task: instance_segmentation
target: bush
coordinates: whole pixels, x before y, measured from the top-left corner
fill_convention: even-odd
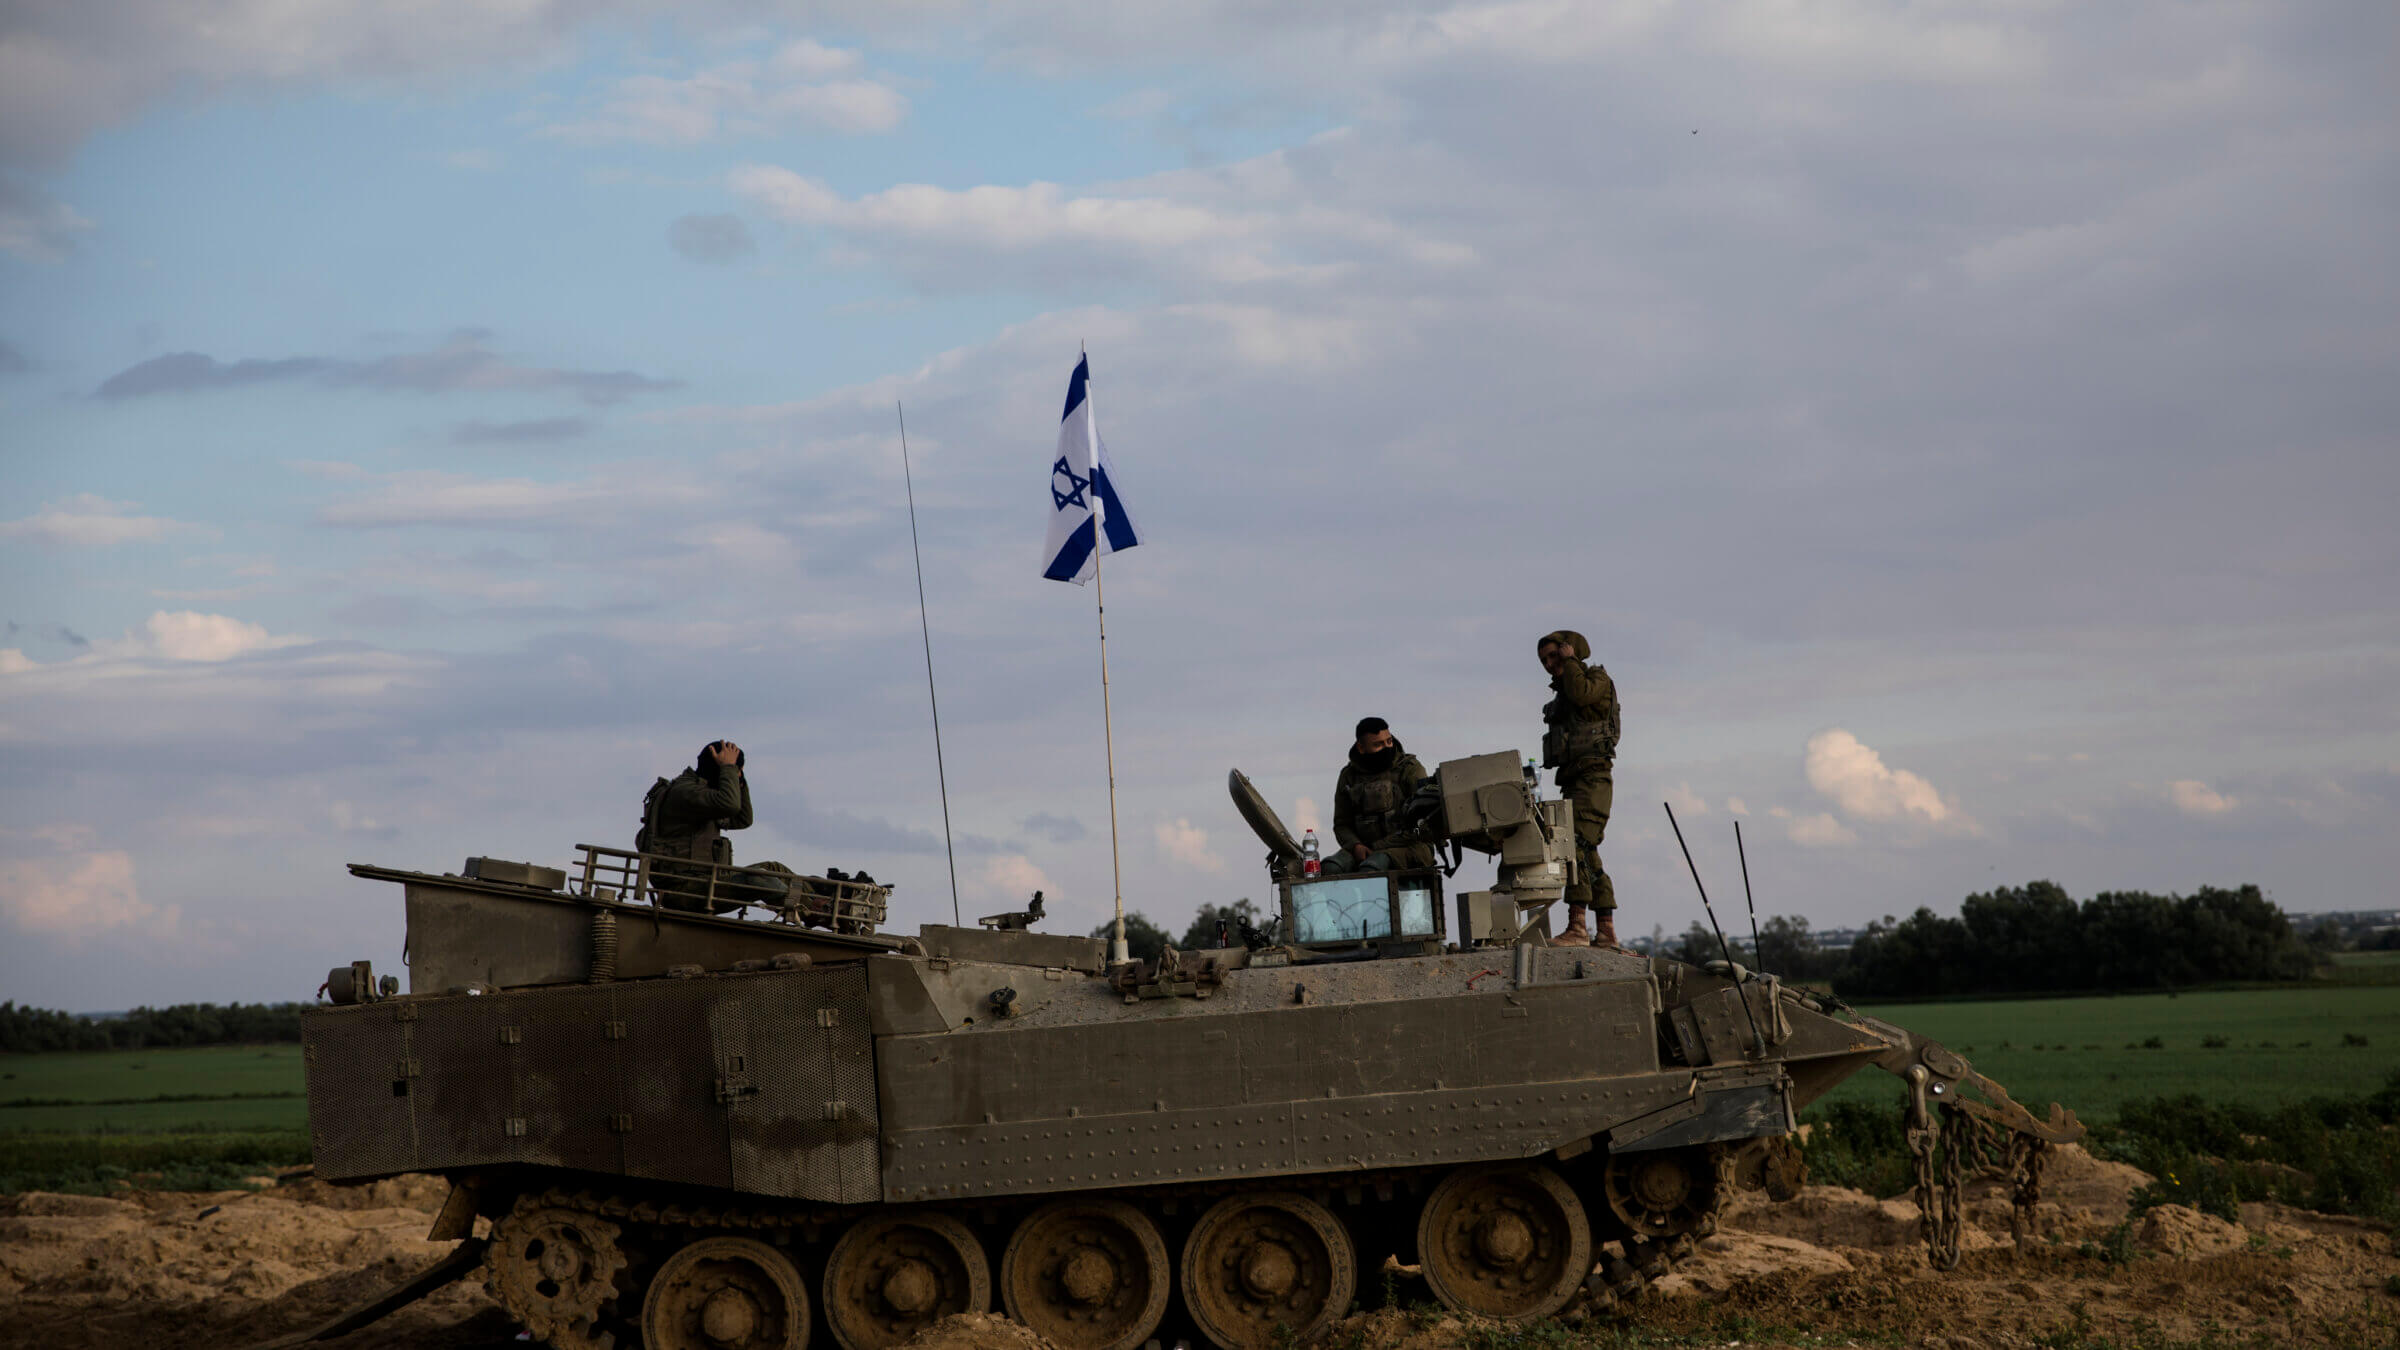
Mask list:
[[[2228,1205],[2247,1200],[2275,1200],[2323,1212],[2355,1215],[2385,1221],[2400,1219],[2400,1129],[2400,1073],[2395,1073],[2378,1092],[2355,1098],[2316,1098],[2274,1109],[2229,1105],[2194,1094],[2127,1103],[2115,1124],[2095,1131],[2096,1140],[2111,1153],[2160,1179],[2141,1193],[2151,1203],[2185,1203],[2229,1218]]]
[[[1802,1148],[1812,1182],[1856,1188],[1883,1199],[1906,1192],[1914,1186],[1914,1166],[1908,1153],[1902,1111],[1896,1106],[1880,1106],[1859,1102],[1840,1102],[1811,1109],[1803,1116],[1811,1131]]]
[[[2096,1152],[2138,1166],[2155,1178],[2133,1197],[2133,1213],[2171,1202],[2234,1221],[2240,1202],[2272,1200],[2330,1214],[2346,1214],[2386,1222],[2400,1221],[2400,1073],[2394,1073],[2377,1092],[2352,1098],[2316,1098],[2274,1109],[2229,1105],[2194,1094],[2128,1102],[2114,1122],[2094,1127],[2090,1141]],[[1883,1199],[1904,1193],[1915,1184],[1900,1107],[1853,1102],[1811,1108],[1803,1118],[1813,1128],[1802,1148],[1814,1180],[1862,1189]]]

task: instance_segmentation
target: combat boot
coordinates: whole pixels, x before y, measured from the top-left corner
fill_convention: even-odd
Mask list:
[[[1590,946],[1592,940],[1586,926],[1586,905],[1572,904],[1568,907],[1569,921],[1565,929],[1551,939],[1551,946]]]
[[[1594,923],[1590,938],[1590,945],[1622,950],[1617,934],[1614,919],[1615,909],[1600,909]]]

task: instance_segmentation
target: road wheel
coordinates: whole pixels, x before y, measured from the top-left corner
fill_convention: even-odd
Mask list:
[[[534,1337],[571,1350],[607,1344],[597,1323],[618,1297],[617,1280],[628,1260],[617,1243],[620,1226],[573,1208],[541,1203],[529,1196],[495,1224],[485,1259],[487,1291]]]
[[[1439,1300],[1454,1309],[1512,1321],[1534,1320],[1561,1310],[1592,1270],[1592,1241],[1585,1211],[1569,1186],[1549,1167],[1531,1164],[1496,1164],[1458,1169],[1443,1179],[1428,1197],[1418,1222],[1420,1269]]]
[[[1253,1350],[1304,1341],[1348,1311],[1356,1291],[1357,1263],[1346,1229],[1322,1205],[1294,1193],[1231,1195],[1203,1213],[1184,1244],[1181,1273],[1185,1303],[1204,1334],[1225,1350]]]
[[[1129,1350],[1145,1341],[1163,1317],[1172,1279],[1165,1246],[1154,1224],[1132,1205],[1112,1200],[1060,1200],[1041,1207],[1021,1222],[1003,1254],[1000,1276],[1001,1292],[1007,1315],[1066,1350]]]
[[[981,1245],[962,1222],[943,1214],[872,1215],[851,1226],[829,1255],[822,1287],[828,1326],[842,1350],[878,1350],[903,1343],[934,1322],[957,1313],[985,1311],[991,1304],[991,1276]]]
[[[1695,1230],[1717,1203],[1715,1162],[1704,1145],[1612,1155],[1606,1160],[1602,1181],[1609,1208],[1634,1234],[1656,1242]]]
[[[694,1241],[669,1256],[653,1277],[641,1311],[644,1350],[804,1350],[810,1338],[810,1305],[802,1279],[788,1257],[768,1244],[750,1238],[712,1237]]]

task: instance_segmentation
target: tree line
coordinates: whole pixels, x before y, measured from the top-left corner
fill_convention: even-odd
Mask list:
[[[1847,949],[1825,949],[1804,917],[1777,915],[1759,928],[1755,965],[1791,979],[1825,982],[1844,997],[1903,998],[1944,995],[2159,990],[2229,982],[2292,981],[2307,978],[2339,938],[2314,930],[2304,934],[2254,884],[2227,889],[2207,885],[2186,896],[2111,890],[2079,903],[2054,882],[2040,881],[1968,895],[1955,918],[1921,907],[1904,920],[1888,916],[1868,926]],[[1696,923],[1668,954],[1714,958],[1720,954],[1714,936]],[[1735,937],[1736,958],[1751,964],[1750,944]]]
[[[1899,999],[1930,996],[2170,989],[2217,983],[2304,980],[2343,938],[2320,928],[2304,933],[2254,885],[2200,888],[2187,896],[2110,890],[2080,903],[2051,881],[1968,895],[1955,917],[1922,906],[1905,919],[1888,916],[1870,925],[1846,948],[1827,948],[1804,916],[1779,915],[1761,923],[1754,946],[1748,933],[1727,933],[1735,959],[1789,979],[1825,984],[1844,997]],[[1183,950],[1215,948],[1221,919],[1232,934],[1235,915],[1258,922],[1258,906],[1246,898],[1227,905],[1205,904],[1180,937],[1139,913],[1127,913],[1126,929],[1130,955],[1152,961],[1169,942]],[[1684,933],[1659,944],[1661,953],[1699,964],[1726,955],[1713,933],[1696,919]],[[1112,921],[1093,928],[1094,937],[1110,938]]]
[[[300,1040],[300,1003],[254,1004],[181,1004],[163,1008],[140,1007],[118,1016],[99,1017],[26,1007],[0,1001],[0,1053],[87,1051],[241,1044],[296,1043]]]

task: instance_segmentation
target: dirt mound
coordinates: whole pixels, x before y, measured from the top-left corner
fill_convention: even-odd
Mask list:
[[[2385,1291],[2400,1269],[2388,1227],[2268,1205],[2244,1205],[2239,1225],[2176,1207],[2158,1207],[2123,1228],[2126,1198],[2147,1178],[2066,1150],[2049,1173],[2041,1230],[2022,1250],[2010,1239],[2005,1201],[1987,1190],[1969,1205],[1964,1261],[1951,1273],[1930,1270],[1919,1242],[1914,1205],[1823,1186],[1779,1207],[1747,1198],[1692,1258],[1630,1307],[1557,1337],[1558,1345],[1609,1344],[1633,1326],[1671,1338],[1772,1346],[1778,1336],[1815,1343],[1853,1338],[1955,1346],[2264,1339],[2279,1344],[2389,1344],[2400,1329],[2400,1299]],[[81,1196],[32,1194],[0,1199],[0,1350],[145,1346],[232,1350],[310,1325],[425,1268],[451,1249],[423,1238],[446,1189],[431,1178],[402,1178],[355,1189],[305,1182],[258,1194]],[[513,1344],[514,1330],[472,1277],[332,1345],[338,1350],[477,1350]],[[1430,1290],[1408,1269],[1395,1274],[1400,1307],[1346,1318],[1328,1340],[1357,1350],[1444,1350],[1505,1340],[1503,1330],[1432,1309]],[[1043,1338],[993,1312],[951,1318],[911,1342],[917,1350],[1054,1350]]]
[[[1002,1315],[983,1313],[954,1315],[921,1332],[906,1343],[908,1350],[1057,1350],[1052,1342]]]
[[[2177,1205],[2157,1206],[2144,1214],[2136,1235],[2136,1241],[2144,1250],[2183,1257],[2193,1257],[2241,1249],[2250,1237],[2242,1226]]]
[[[313,1182],[272,1192],[156,1193],[107,1198],[31,1193],[11,1198],[0,1216],[0,1346],[91,1347],[149,1344],[201,1347],[244,1346],[315,1322],[434,1263],[455,1245],[423,1239],[447,1187],[433,1178],[404,1178],[347,1190]],[[413,1334],[381,1343],[438,1344],[434,1330],[471,1322],[491,1304],[471,1280],[453,1285],[415,1307],[390,1330]]]

